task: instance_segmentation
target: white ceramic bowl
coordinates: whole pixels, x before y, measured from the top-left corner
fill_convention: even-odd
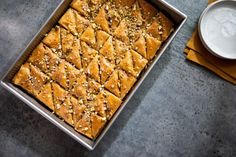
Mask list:
[[[199,19],[198,30],[200,38],[203,44],[208,50],[210,52],[214,55],[225,59],[236,59],[236,0],[221,0],[213,3],[208,6],[204,11]]]

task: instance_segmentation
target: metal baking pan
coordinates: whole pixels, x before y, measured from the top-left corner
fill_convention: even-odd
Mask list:
[[[64,122],[60,119],[54,114],[46,108],[38,101],[33,97],[26,92],[11,83],[12,79],[19,69],[21,65],[25,62],[33,50],[43,39],[45,34],[49,32],[57,23],[60,18],[68,8],[72,0],[65,0],[67,1],[62,1],[49,18],[30,42],[26,47],[20,54],[19,56],[1,80],[1,85],[20,99],[36,111],[54,124],[77,141],[83,145],[90,150],[93,150],[97,145],[106,133],[121,112],[128,103],[130,99],[144,80],[150,71],[159,59],[173,39],[179,31],[185,22],[187,18],[187,16],[166,2],[162,0],[148,0],[151,4],[161,11],[165,13],[175,24],[175,28],[171,35],[168,39],[162,46],[158,53],[155,57],[149,64],[147,68],[141,75],[139,79],[124,100],[121,106],[114,115],[112,119],[108,122],[106,126],[100,134],[94,141],[84,136],[77,132],[70,126]]]

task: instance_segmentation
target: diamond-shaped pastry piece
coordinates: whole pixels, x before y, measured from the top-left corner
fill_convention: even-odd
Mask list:
[[[75,35],[77,35],[78,34],[76,28],[76,20],[74,12],[74,10],[69,8],[66,12],[61,18],[58,23],[71,32]]]
[[[146,58],[146,43],[145,39],[143,35],[142,34],[139,38],[133,45],[134,50],[135,50],[139,53],[144,57]]]
[[[133,61],[133,69],[134,73],[133,73],[136,77],[139,76],[140,73],[144,68],[147,64],[148,62],[149,61],[144,58],[139,54],[133,50],[129,51],[131,52]]]
[[[104,118],[110,119],[119,107],[122,101],[117,97],[111,93],[105,90],[102,90],[97,96],[94,103],[94,108],[98,115]]]
[[[101,27],[104,31],[109,32],[110,32],[109,26],[106,13],[104,7],[104,5],[99,11],[99,12],[95,19],[95,23]]]
[[[38,93],[41,89],[42,87],[49,79],[50,78],[43,73],[36,67],[31,64],[29,64],[30,72],[31,79],[30,77],[30,79],[33,86],[34,94],[35,92]]]
[[[28,60],[31,63],[36,66],[41,70],[46,73],[50,75],[56,68],[60,62],[60,61],[59,57],[55,54],[47,47],[44,44],[40,43],[34,50]]]
[[[109,7],[105,7],[107,12],[108,12],[107,15],[109,18],[109,24],[110,28],[112,31],[112,32],[117,28],[120,23],[122,19],[121,15],[119,14],[119,10],[112,8],[111,10]]]
[[[62,40],[61,38],[62,46],[62,52],[64,56],[65,59],[71,63],[73,63],[78,69],[82,68],[81,61],[80,53],[81,51],[80,43],[79,39],[78,39],[66,30],[62,28],[61,29],[61,34]]]
[[[54,107],[53,97],[52,92],[53,94],[51,83],[47,83],[47,84],[43,86],[40,93],[39,94],[38,93],[36,97],[42,102],[46,105],[52,110],[54,111],[55,108]]]
[[[82,56],[82,64],[84,68],[87,68],[88,65],[92,60],[98,53],[97,51],[89,46],[84,42],[81,42]]]
[[[61,27],[57,26],[56,27],[51,29],[51,30],[43,40],[43,43],[50,47],[51,48],[55,49],[59,49],[60,47],[60,28]]]
[[[161,40],[161,34],[163,34],[162,31],[162,27],[157,20],[153,20],[151,24],[147,29],[147,33],[151,34],[151,36],[154,36],[152,37],[159,39],[157,40]]]
[[[55,109],[56,114],[60,116],[62,118],[68,123],[73,126],[74,125],[73,118],[73,104],[71,102],[72,97],[71,96],[67,96],[65,99],[65,101],[61,104],[56,104]]]
[[[89,64],[87,68],[87,74],[93,78],[98,82],[100,82],[100,78],[99,61],[100,60],[99,55],[96,55],[93,59]]]
[[[37,95],[40,91],[45,83],[50,79],[38,69],[32,65],[28,63],[23,64],[18,72],[14,77],[13,79],[13,83],[20,86],[26,90],[30,93],[34,95]]]
[[[136,78],[135,78],[129,74],[128,74],[125,72],[121,70],[119,71],[120,87],[120,91],[121,95],[120,93],[120,98],[123,99],[133,86],[136,81]]]
[[[95,32],[92,26],[89,26],[83,33],[80,38],[81,40],[86,42],[87,43],[91,45],[94,45],[96,42]]]
[[[93,138],[92,134],[91,119],[91,113],[89,112],[85,112],[82,117],[75,125],[75,130],[76,130],[82,134],[83,134],[90,138]]]
[[[107,105],[106,103],[107,108],[106,112],[108,120],[109,119],[111,119],[114,114],[120,106],[122,102],[121,99],[120,99],[114,95],[107,91],[104,91],[105,96],[107,101]]]
[[[108,39],[100,50],[99,52],[106,58],[113,63],[115,62],[115,54],[114,50],[112,37],[109,37]]]
[[[106,89],[110,91],[110,92],[114,94],[118,97],[122,99],[123,99],[125,95],[129,92],[131,88],[134,84],[136,82],[136,78],[122,70],[117,70],[113,72],[113,73],[104,85]]]
[[[110,35],[107,33],[103,31],[99,30],[96,32],[96,40],[97,38],[96,47],[97,51],[98,50],[102,48],[105,42],[106,42]]]
[[[135,76],[136,76],[134,71],[134,67],[133,67],[134,65],[132,55],[130,51],[127,51],[125,54],[124,58],[122,59],[119,65],[122,69],[131,74]]]
[[[52,82],[53,98],[55,108],[59,108],[59,107],[65,100],[68,94],[68,92],[61,87],[61,86],[56,83]]]
[[[107,89],[114,94],[119,97],[120,97],[120,82],[119,77],[119,73],[117,70],[113,72],[113,73],[108,80],[104,85],[106,89]]]
[[[147,53],[146,58],[149,60],[153,59],[153,58],[159,49],[161,45],[161,41],[160,41],[155,38],[148,35],[146,35],[146,39]]]
[[[76,83],[76,79],[78,79],[81,75],[80,71],[69,63],[63,60],[62,60],[58,67],[57,68],[53,74],[52,72],[52,79],[59,83],[62,86],[67,89],[67,88],[71,88],[73,85],[75,81]]]
[[[89,11],[90,11],[89,8],[88,3],[90,2],[87,0],[73,0],[71,4],[71,7],[75,9],[80,13],[85,16],[87,16]]]
[[[101,84],[104,84],[113,72],[115,68],[115,65],[110,62],[104,57],[101,55],[100,58],[100,68],[101,80]]]
[[[81,118],[82,118],[84,113],[86,109],[87,108],[83,102],[83,100],[74,98],[75,97],[71,97],[71,102],[73,106],[73,121],[75,125]]]
[[[164,14],[160,12],[158,16],[160,23],[162,27],[162,41],[165,41],[168,37],[173,29],[173,24]]]
[[[78,35],[81,35],[84,31],[90,24],[89,20],[86,19],[77,13],[77,11],[74,11],[75,16],[76,20],[76,28]]]
[[[71,88],[71,93],[81,100],[83,102],[81,103],[86,103],[87,101],[87,89],[88,85],[86,75],[82,72],[81,71],[80,75],[79,75],[75,78],[73,82],[71,80],[71,85],[70,90]]]
[[[72,46],[74,42],[74,39],[77,39],[70,33],[69,32],[69,31],[63,28],[61,28],[61,41],[62,51],[64,55],[65,53],[65,56],[72,51]]]
[[[91,116],[91,123],[92,137],[95,138],[96,138],[104,127],[104,126],[106,122],[106,118],[101,117],[97,115],[94,113],[92,113]]]
[[[51,78],[52,76],[52,79],[59,83],[59,84],[65,88],[66,88],[68,87],[67,74],[66,68],[67,64],[63,59],[57,68],[56,69],[54,73],[53,71]]]
[[[92,103],[91,101],[91,105],[93,109],[99,116],[107,118],[106,117],[107,104],[106,106],[107,101],[103,91],[99,93],[96,97]]]
[[[74,72],[72,71],[70,72],[74,74],[72,78],[69,74],[68,79],[70,80],[69,83],[70,83],[69,88],[71,92],[71,94],[78,98],[80,101],[80,103],[87,105],[87,101],[93,100],[95,95],[100,91],[101,85],[94,80],[87,78],[87,77],[84,72],[78,72],[80,73]],[[78,73],[76,74],[74,73]]]
[[[99,92],[101,88],[101,84],[97,83],[95,80],[89,79],[88,80],[88,86],[87,90],[88,94],[88,100],[94,100],[94,98]]]
[[[125,52],[125,56],[121,61],[119,65],[122,69],[136,77],[138,77],[140,73],[146,65],[148,61],[139,54],[133,50],[132,50]]]
[[[114,37],[115,36],[122,41],[127,44],[129,44],[128,31],[128,29],[127,24],[125,19],[123,19],[120,23],[118,27],[116,29],[114,33]]]
[[[121,59],[124,58],[125,54],[128,50],[128,47],[122,42],[118,40],[115,40],[115,45],[116,59],[116,65],[120,63]]]
[[[79,70],[73,66],[67,63],[66,66],[66,76],[69,89],[72,89],[75,83],[77,82],[78,78],[80,78],[82,76],[83,70],[81,70],[83,69]]]
[[[72,63],[79,69],[83,68],[82,67],[82,63],[80,53],[81,53],[80,42],[78,39],[74,39],[74,42],[71,48],[71,52],[66,56],[66,60],[70,62],[71,63]]]

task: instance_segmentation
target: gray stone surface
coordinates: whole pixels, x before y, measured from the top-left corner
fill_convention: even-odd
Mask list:
[[[185,60],[185,56],[182,52],[186,43],[195,27],[198,17],[207,4],[206,0],[166,0],[189,16],[187,23],[146,79],[142,85],[120,116],[99,145],[93,152],[88,151],[49,122],[18,99],[1,87],[0,88],[0,156],[5,157],[17,156],[21,157],[30,156],[101,156],[107,157],[144,156],[164,156],[162,157],[187,156],[205,157],[212,156],[236,156],[236,87],[202,68]],[[16,58],[20,51],[30,40],[61,0],[0,0],[0,77],[4,73]]]

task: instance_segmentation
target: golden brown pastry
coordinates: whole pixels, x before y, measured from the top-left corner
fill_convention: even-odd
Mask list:
[[[162,27],[163,32],[162,35],[162,41],[166,40],[172,31],[173,29],[173,24],[163,13],[159,13],[159,17],[158,17]]]
[[[120,67],[127,72],[133,75],[133,76],[138,77],[140,73],[146,65],[148,61],[139,54],[133,50],[130,50],[126,52],[124,57],[121,61],[120,63]]]
[[[91,124],[92,137],[95,138],[99,135],[100,132],[103,128],[106,122],[106,119],[99,116],[94,113],[93,112],[91,116],[91,120],[92,126]]]
[[[60,32],[60,28],[61,27],[57,26],[56,27],[51,29],[51,30],[43,40],[43,44],[44,43],[50,47],[51,48],[55,49],[59,49],[61,44],[60,43],[61,38],[60,40],[61,33]]]
[[[95,32],[94,28],[91,26],[87,27],[87,28],[83,33],[80,38],[81,40],[89,44],[90,45],[94,45],[96,43]]]
[[[146,35],[146,40],[147,50],[146,55],[148,56],[146,56],[148,60],[154,59],[152,58],[154,57],[156,53],[159,49],[161,45],[161,41],[160,41],[155,38],[148,35]]]
[[[129,44],[128,31],[127,23],[125,19],[121,21],[119,25],[116,29],[114,33],[114,36],[121,40],[122,41],[127,44]]]
[[[82,118],[75,124],[75,130],[76,130],[82,134],[86,135],[88,137],[93,139],[92,132],[91,117],[91,113],[89,111],[85,111],[83,115],[82,114]]]
[[[63,26],[65,28],[70,31],[75,35],[78,35],[78,33],[76,29],[76,20],[75,16],[74,11],[73,9],[68,9],[66,12],[59,21],[59,24]]]
[[[19,71],[15,76],[13,79],[13,83],[20,86],[25,89],[30,93],[34,95],[37,95],[41,90],[41,89],[45,83],[49,80],[48,76],[47,76],[40,71],[38,71],[40,70],[29,63],[25,63],[27,64],[22,65]]]
[[[102,48],[104,44],[107,40],[109,38],[109,34],[103,31],[99,30],[96,32],[96,40],[97,38],[96,49],[98,50]]]
[[[56,67],[60,64],[60,60],[58,56],[51,51],[48,47],[41,43],[34,49],[34,50],[28,60],[28,62],[29,62],[36,66],[41,70],[49,75],[55,71]]]
[[[36,95],[37,98],[52,110],[54,111],[55,110],[54,106],[53,97],[52,93],[53,93],[52,87],[51,83],[47,83],[47,84],[43,86],[40,93]]]
[[[105,84],[105,88],[107,89],[118,97],[123,99],[123,98],[128,92],[134,84],[136,82],[136,78],[122,70],[117,70],[113,72],[113,73]]]
[[[109,37],[107,41],[105,42],[103,46],[100,50],[99,52],[107,59],[111,62],[114,63],[115,61],[115,54],[114,50],[112,37]]]
[[[106,124],[113,116],[119,108],[125,98],[139,78],[143,70],[156,55],[161,45],[169,36],[173,28],[173,24],[166,16],[144,0],[114,0],[110,1],[102,0],[73,0],[69,8],[60,19],[57,26],[51,29],[39,45],[35,48],[25,64],[23,64],[18,72],[13,79],[13,83],[21,87],[34,96],[63,120],[74,128],[75,130],[89,138],[96,139],[99,135]]]
[[[95,23],[99,26],[105,31],[109,33],[110,31],[109,24],[107,18],[108,18],[105,11],[105,6],[103,6],[99,11],[99,12],[96,18],[95,19]]]
[[[75,9],[81,14],[85,16],[87,16],[89,11],[90,11],[89,8],[89,4],[88,6],[89,0],[73,0],[71,4],[71,7]]]
[[[142,11],[143,17],[147,19],[149,19],[155,17],[156,13],[157,15],[158,10],[156,9],[154,9],[156,8],[147,2],[148,1],[142,0],[138,0],[139,5]]]
[[[111,93],[105,90],[102,90],[96,97],[93,103],[92,104],[95,111],[98,115],[106,119],[110,119],[112,116],[116,111],[119,107],[122,101],[114,95]]]

